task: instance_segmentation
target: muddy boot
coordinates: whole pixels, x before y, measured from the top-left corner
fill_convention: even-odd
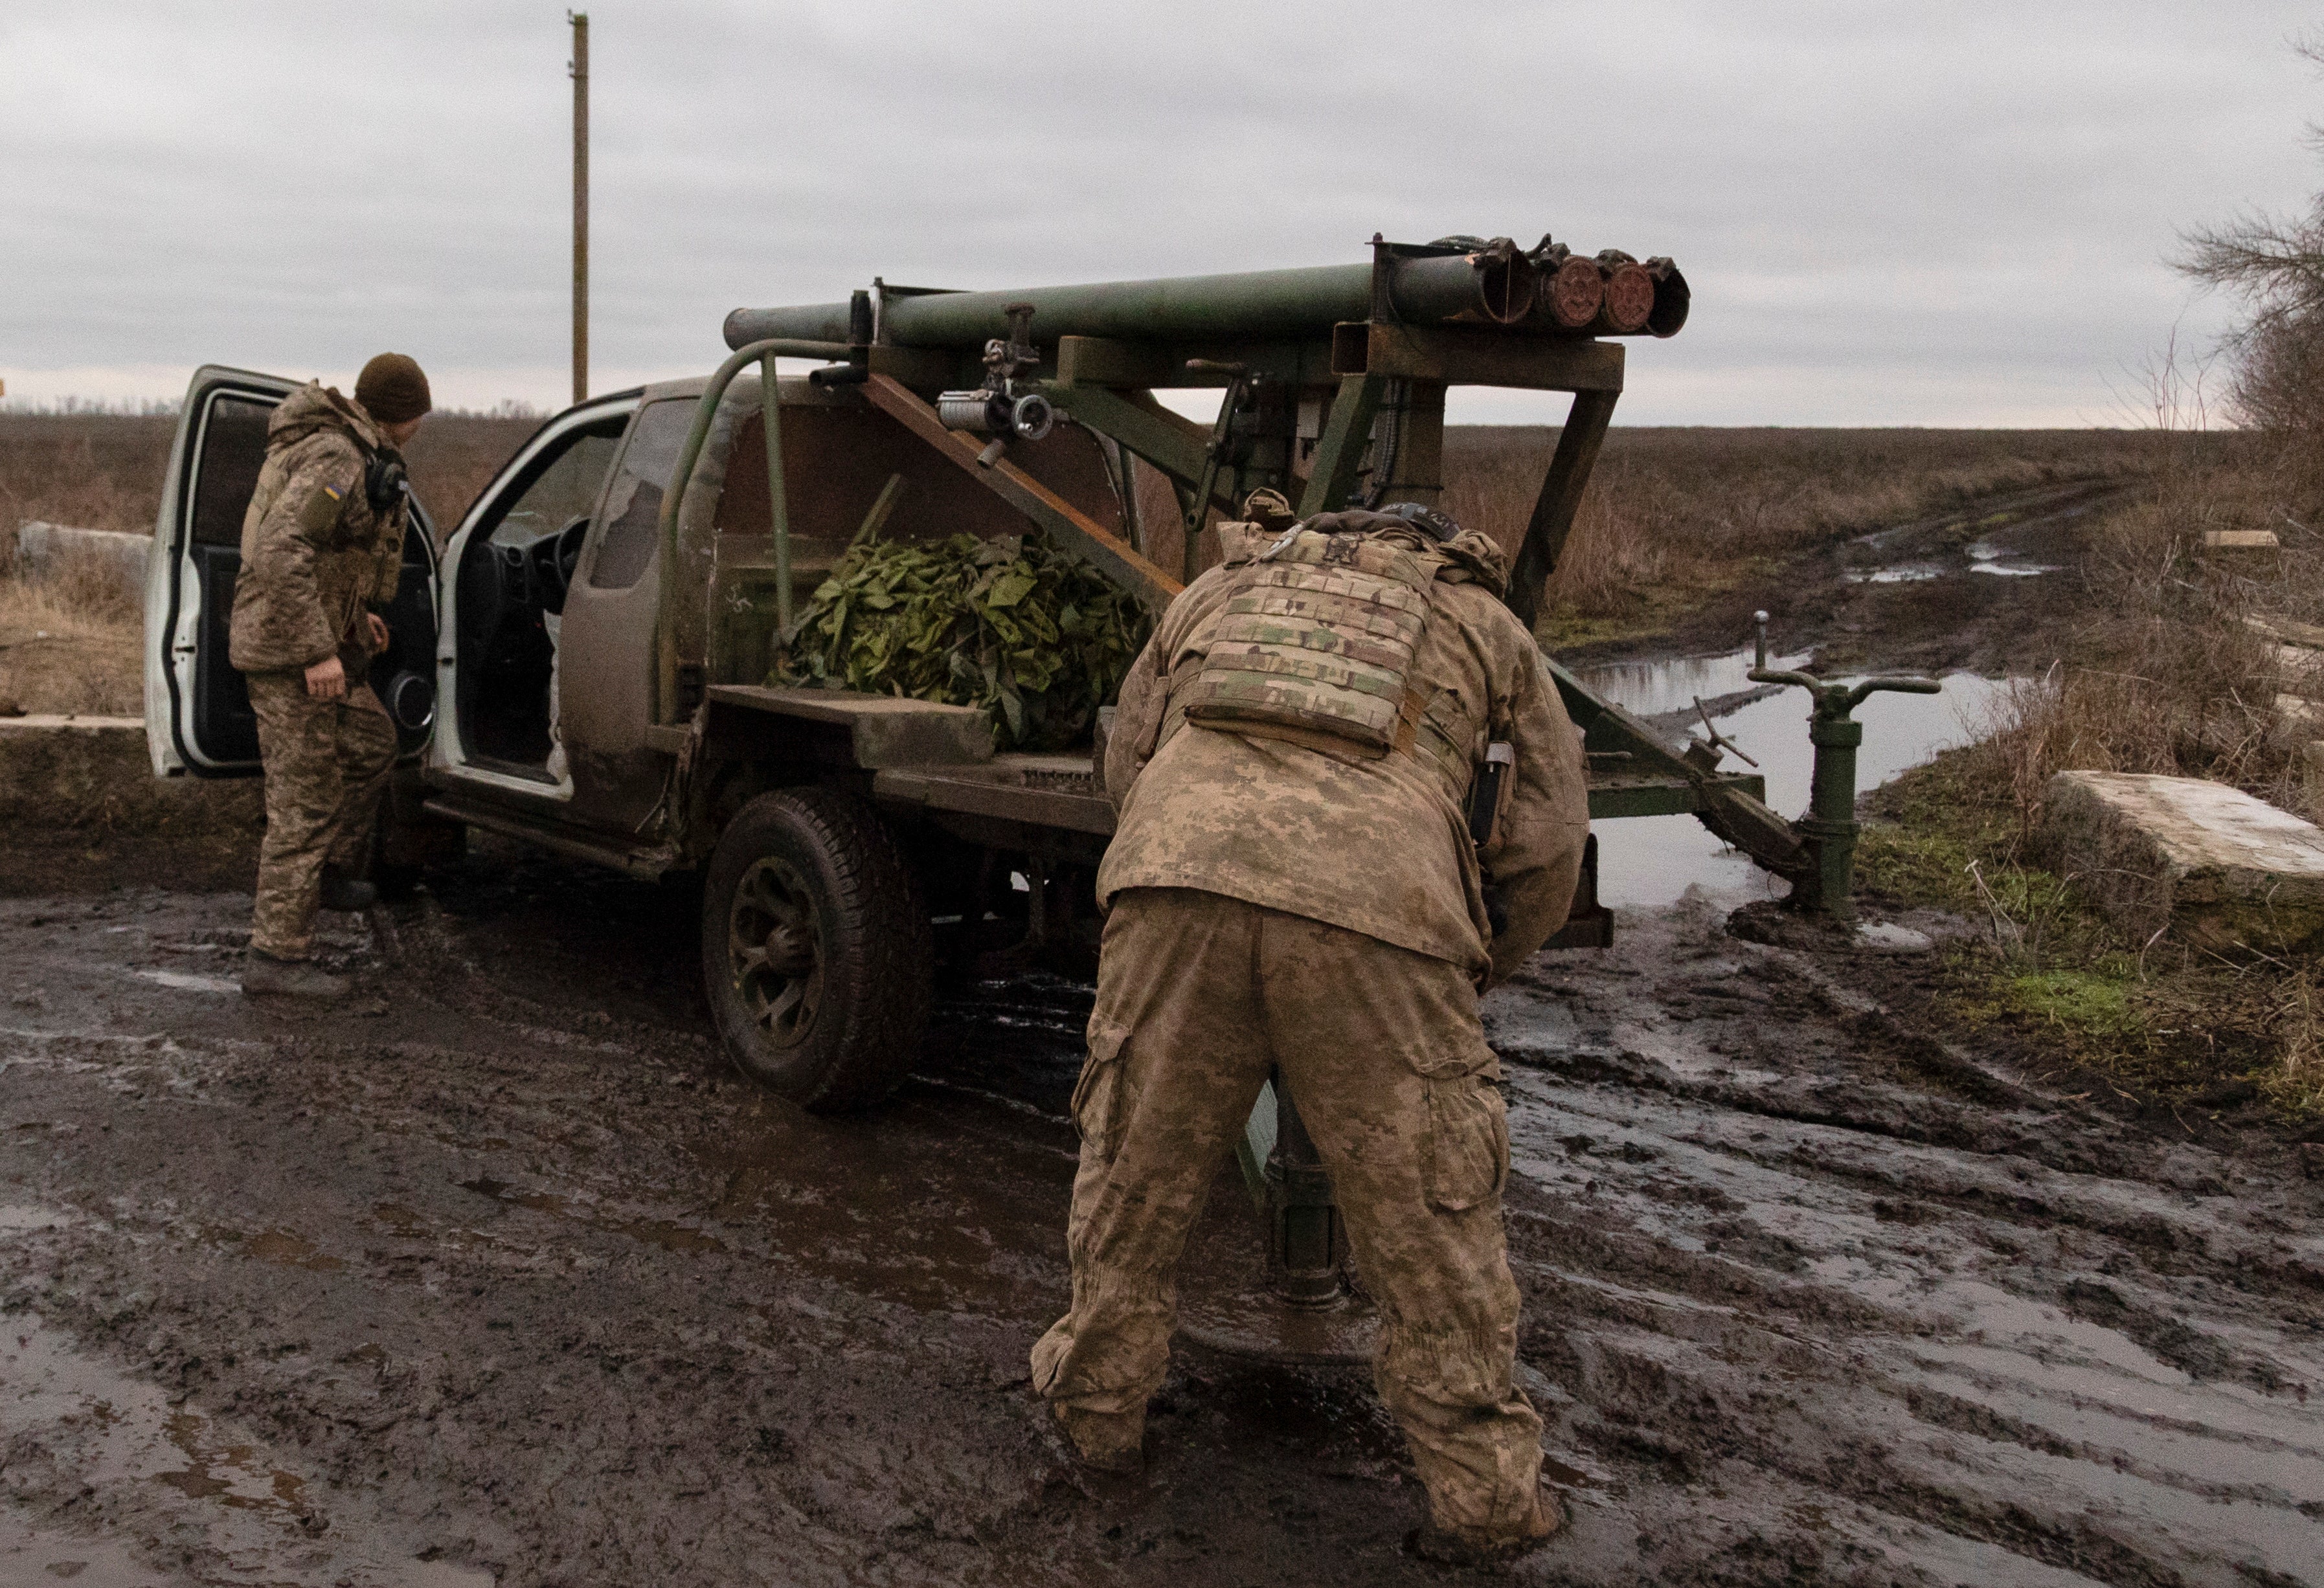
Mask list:
[[[1431,1518],[1406,1538],[1406,1547],[1414,1556],[1437,1563],[1471,1568],[1494,1568],[1509,1565],[1539,1549],[1563,1528],[1564,1518],[1563,1504],[1549,1490],[1540,1492],[1534,1528],[1517,1536],[1492,1535],[1471,1529],[1440,1528]]]
[[[286,960],[254,949],[250,954],[242,980],[242,989],[246,996],[272,995],[320,998],[337,998],[346,996],[350,987],[346,978],[326,972],[309,960]]]
[[[1093,1471],[1117,1476],[1134,1476],[1143,1472],[1144,1459],[1142,1446],[1144,1418],[1142,1415],[1093,1413],[1051,1402],[1049,1410],[1080,1464]]]
[[[319,907],[327,910],[344,912],[359,912],[367,909],[378,900],[377,889],[371,882],[349,876],[327,865],[323,870]]]

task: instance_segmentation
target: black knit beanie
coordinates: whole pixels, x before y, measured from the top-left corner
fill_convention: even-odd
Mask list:
[[[384,352],[372,358],[363,368],[355,385],[355,398],[369,416],[381,424],[394,425],[419,418],[431,410],[432,401],[428,381],[417,362],[406,354]]]

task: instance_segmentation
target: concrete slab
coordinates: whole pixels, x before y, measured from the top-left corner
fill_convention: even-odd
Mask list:
[[[2272,647],[2272,676],[2281,691],[2294,696],[2313,699],[2324,693],[2324,653],[2297,646],[2279,643]]]
[[[2324,627],[2285,618],[2246,615],[2243,620],[2246,627],[2267,638],[2287,645],[2310,650],[2324,651]]]
[[[2324,950],[2324,830],[2229,786],[2195,778],[2070,770],[2054,776],[2046,791],[2040,845],[2044,858],[2101,903],[2138,941],[2162,933],[2192,946],[2229,954]]]
[[[80,556],[95,559],[113,568],[129,589],[142,596],[153,538],[152,535],[83,528],[30,519],[20,524],[17,533],[18,566],[36,577],[45,576],[69,557]]]

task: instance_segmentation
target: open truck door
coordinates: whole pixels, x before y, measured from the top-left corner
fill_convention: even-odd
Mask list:
[[[157,776],[250,776],[261,770],[256,727],[244,680],[228,659],[229,629],[244,518],[265,460],[267,425],[274,409],[300,383],[281,377],[206,365],[192,376],[171,450],[155,528],[146,589],[145,698],[148,748]],[[431,526],[414,498],[399,589],[386,617],[392,633],[389,649],[372,663],[367,680],[396,724],[401,751],[409,757],[425,748],[435,722],[436,565]]]

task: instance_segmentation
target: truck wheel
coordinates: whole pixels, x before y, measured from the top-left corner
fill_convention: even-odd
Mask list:
[[[877,813],[860,799],[822,788],[763,794],[746,803],[724,831],[710,859],[704,892],[702,948],[706,992],[724,1045],[742,1072],[779,1095],[813,1110],[835,1111],[869,1106],[892,1092],[918,1055],[932,999],[933,943],[929,917],[896,841]]]

